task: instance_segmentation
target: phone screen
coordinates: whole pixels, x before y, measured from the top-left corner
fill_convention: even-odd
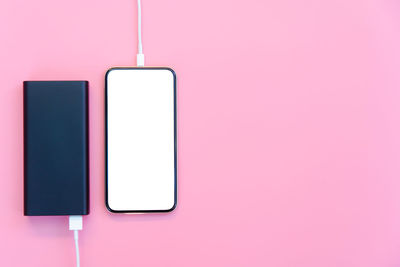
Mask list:
[[[113,68],[106,73],[106,205],[111,212],[160,212],[174,210],[176,203],[176,121],[175,102],[176,80],[175,73],[170,68]]]

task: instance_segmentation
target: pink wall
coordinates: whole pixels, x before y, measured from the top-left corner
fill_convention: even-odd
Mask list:
[[[167,215],[146,215],[130,216],[109,214],[104,207],[103,122],[104,73],[109,67],[134,65],[136,51],[136,8],[134,0],[34,0],[2,0],[0,4],[0,211],[0,266],[74,266],[73,236],[67,229],[67,218],[30,218],[22,216],[23,202],[22,81],[38,79],[87,79],[90,83],[90,119],[91,215],[84,218],[84,231],[80,234],[82,266],[229,266],[380,267],[400,265],[400,5],[396,0],[278,1],[266,0],[230,1],[165,1],[143,0],[143,40],[147,66],[172,66],[178,75],[179,161],[179,204],[176,211]]]

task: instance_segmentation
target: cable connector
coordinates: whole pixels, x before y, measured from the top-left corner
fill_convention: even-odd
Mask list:
[[[69,217],[69,230],[82,230],[83,226],[82,217],[81,215],[72,215],[70,216]]]
[[[140,67],[144,67],[144,54],[137,54],[137,66]]]
[[[74,232],[75,247],[76,253],[76,266],[79,267],[80,267],[80,259],[79,250],[78,235],[78,231],[81,230],[82,230],[83,226],[82,216],[80,215],[72,215],[70,216],[69,217],[69,230],[75,231]]]

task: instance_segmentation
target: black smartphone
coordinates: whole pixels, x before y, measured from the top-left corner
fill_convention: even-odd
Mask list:
[[[176,75],[172,69],[163,67],[145,68],[128,67],[126,68],[113,68],[108,70],[105,77],[105,147],[106,205],[109,211],[121,213],[170,212],[176,207],[177,199],[177,141],[176,128],[177,124],[176,117]]]

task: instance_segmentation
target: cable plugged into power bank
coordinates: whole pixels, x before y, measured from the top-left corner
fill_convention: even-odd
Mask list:
[[[79,267],[80,267],[80,261],[78,235],[79,232],[78,231],[82,230],[83,226],[83,222],[82,217],[81,215],[71,215],[73,216],[69,216],[69,230],[74,231],[75,250],[76,252],[76,266]]]
[[[89,120],[88,107],[88,81],[25,81],[23,98],[24,108],[24,216],[69,216],[69,229],[74,231],[76,251],[77,266],[79,267],[78,231],[82,229],[82,215],[89,214],[89,171],[88,124]]]

